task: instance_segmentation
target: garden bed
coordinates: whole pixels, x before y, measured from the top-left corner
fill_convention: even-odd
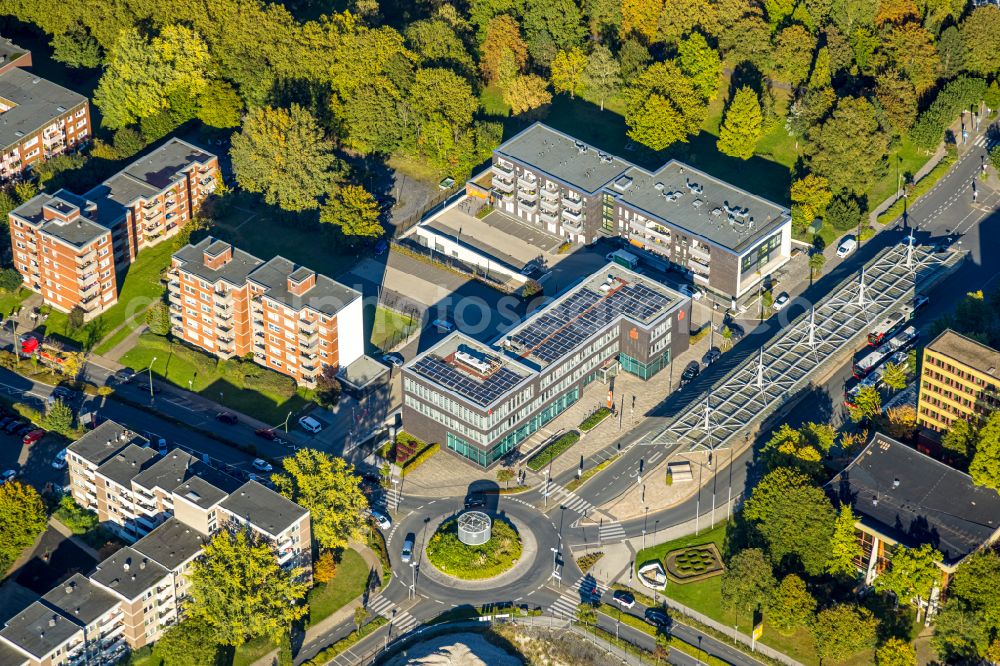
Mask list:
[[[579,426],[580,431],[584,432],[588,432],[605,420],[611,413],[609,408],[602,406],[586,418]]]
[[[580,439],[580,434],[575,430],[566,433],[551,442],[528,460],[527,465],[532,470],[537,472],[567,450]]]
[[[449,520],[443,523],[429,540],[426,549],[428,559],[441,573],[465,580],[479,580],[492,578],[503,573],[513,567],[522,556],[522,539],[512,524],[498,517],[494,517],[492,523],[492,537],[487,543],[479,546],[470,546],[459,541],[457,533],[457,519]]]
[[[722,574],[724,570],[721,554],[714,543],[706,543],[676,550],[668,553],[663,560],[667,576],[675,583],[683,584],[703,580]]]

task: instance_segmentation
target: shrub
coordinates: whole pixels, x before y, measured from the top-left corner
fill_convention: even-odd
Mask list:
[[[404,477],[410,473],[429,459],[441,448],[437,443],[432,443],[427,445],[418,453],[405,462],[402,467],[401,474]]]
[[[332,551],[326,550],[321,553],[314,566],[313,573],[314,580],[319,583],[326,583],[333,579],[336,574],[336,564]]]
[[[983,99],[986,92],[986,81],[980,78],[961,76],[948,83],[940,90],[932,103],[918,118],[910,133],[911,138],[915,144],[927,150],[933,150],[943,138],[945,129],[956,119],[963,109],[968,108]]]
[[[81,535],[99,526],[99,520],[97,514],[80,506],[70,495],[65,495],[59,499],[58,507],[53,515],[75,534]]]
[[[544,447],[544,448],[529,459],[527,466],[534,471],[538,471],[544,467],[557,457],[567,450],[580,439],[580,434],[576,431],[570,431]]]
[[[584,432],[590,431],[611,414],[610,409],[606,407],[602,406],[589,416],[579,425],[579,429]]]

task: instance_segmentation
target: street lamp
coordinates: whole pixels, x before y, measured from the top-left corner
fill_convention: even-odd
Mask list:
[[[411,581],[410,592],[411,596],[415,598],[415,573],[416,561],[410,561],[411,575]]]
[[[151,402],[154,398],[152,379],[152,369],[153,365],[158,358],[154,356],[150,362],[148,368],[149,392]]]
[[[399,482],[397,478],[393,476],[392,481],[394,490],[395,500],[395,506],[394,511],[398,512],[399,502],[399,494],[397,488]]]
[[[557,572],[557,557],[559,550],[557,547],[549,547],[553,554],[553,568],[552,572],[551,577],[557,579],[557,586],[560,586],[560,577]]]

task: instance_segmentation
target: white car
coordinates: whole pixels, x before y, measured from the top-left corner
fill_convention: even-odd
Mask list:
[[[312,433],[319,433],[323,427],[319,421],[308,415],[306,415],[299,418],[299,425],[304,429]]]
[[[268,463],[263,459],[257,458],[252,463],[253,467],[258,470],[264,472],[271,472],[273,468],[272,465]]]
[[[693,300],[700,300],[704,296],[704,292],[699,289],[686,284],[684,284],[679,287],[679,291]]]
[[[389,517],[377,511],[373,510],[370,513],[372,518],[381,530],[386,530],[390,529],[391,525],[391,521]]]
[[[17,470],[10,469],[3,472],[0,476],[0,485],[4,484],[14,479],[17,475]]]
[[[772,309],[776,312],[781,310],[789,301],[789,297],[787,293],[783,292],[774,300],[772,305]]]
[[[51,464],[52,468],[60,470],[66,468],[67,464],[66,459],[66,449],[63,449],[56,454]]]
[[[858,245],[857,241],[853,238],[846,238],[838,247],[836,253],[839,258],[844,258],[848,256],[856,250]]]

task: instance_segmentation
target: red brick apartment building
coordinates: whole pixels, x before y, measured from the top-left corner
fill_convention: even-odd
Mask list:
[[[222,358],[252,354],[256,363],[292,377],[299,383],[312,386],[325,366],[337,368],[348,365],[363,355],[362,297],[360,293],[308,268],[299,266],[280,256],[265,262],[223,241],[210,237],[183,248],[174,254],[168,290],[173,335]]]
[[[25,285],[43,296],[46,303],[63,312],[80,306],[86,319],[92,318],[117,302],[117,274],[133,261],[140,250],[175,235],[194,215],[205,198],[215,189],[219,163],[216,156],[175,137],[81,196],[63,189],[51,194],[42,193],[10,212],[9,219],[14,265],[24,278]]]
[[[16,46],[8,40],[0,38],[0,182],[7,181],[20,175],[33,165],[58,154],[77,149],[88,141],[91,135],[89,105],[86,97],[37,76],[20,68],[32,65],[30,52]]]

